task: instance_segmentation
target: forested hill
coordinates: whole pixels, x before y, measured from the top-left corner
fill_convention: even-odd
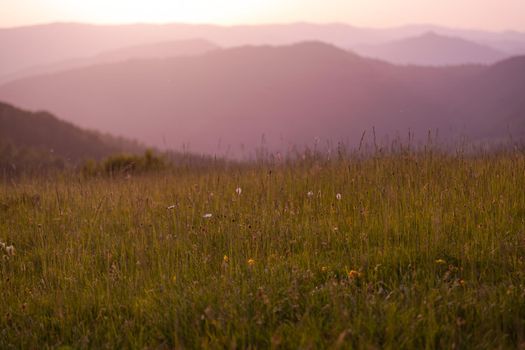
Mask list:
[[[125,152],[134,153],[142,151],[143,147],[135,142],[82,129],[70,123],[60,120],[48,112],[29,112],[4,103],[0,103],[0,171],[14,171],[24,168],[36,169],[49,166],[63,167],[69,165],[76,165],[88,159],[101,159],[112,154]]]

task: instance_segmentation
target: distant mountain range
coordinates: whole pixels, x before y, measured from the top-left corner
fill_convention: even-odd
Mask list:
[[[137,59],[166,58],[188,55],[196,55],[219,49],[219,47],[212,43],[205,40],[194,39],[196,40],[188,40],[172,41],[141,45],[121,48],[106,52],[101,53],[92,57],[72,59],[51,64],[38,66],[23,70],[0,78],[0,83],[15,80],[26,77],[46,74],[99,64],[118,62]]]
[[[189,144],[192,151],[211,153],[224,152],[230,145],[234,150],[255,148],[263,144],[273,150],[285,150],[294,145],[312,144],[315,139],[357,143],[363,131],[375,127],[377,137],[404,135],[410,130],[422,139],[430,129],[438,130],[442,140],[464,135],[476,140],[498,140],[525,136],[525,57],[519,57],[503,61],[491,66],[471,65],[438,68],[394,65],[361,57],[327,44],[312,42],[279,47],[251,46],[219,50],[196,56],[165,59],[146,59],[86,67],[12,82],[0,87],[0,99],[31,109],[46,109],[67,120],[88,128],[94,128],[137,139],[145,143],[165,148],[179,148],[183,144]]]
[[[144,150],[143,146],[128,140],[81,129],[67,122],[62,121],[50,114],[45,112],[32,113],[0,102],[0,171],[11,170],[16,170],[25,166],[34,167],[35,165],[46,166],[54,164],[67,165],[73,165],[78,164],[88,159],[100,159],[116,153],[126,152],[135,153]]]
[[[397,64],[411,64],[429,66],[435,66],[456,65],[472,63],[489,64],[508,58],[509,55],[490,47],[466,40],[458,38],[439,35],[433,32],[429,32],[419,36],[395,41],[384,44],[363,46],[355,48],[355,51],[362,55],[369,57],[376,58]]]
[[[507,57],[515,55],[525,54],[525,33],[513,32],[491,32],[453,29],[427,25],[409,26],[386,29],[378,29],[360,28],[342,24],[314,24],[302,23],[275,25],[235,26],[198,25],[180,24],[152,25],[147,24],[103,26],[68,23],[51,24],[25,27],[0,29],[0,81],[13,80],[9,76],[25,71],[32,70],[36,67],[61,64],[65,61],[73,60],[90,64],[92,57],[103,53],[128,47],[150,45],[161,42],[169,42],[199,38],[212,42],[221,47],[231,47],[243,45],[287,45],[303,41],[320,41],[335,45],[341,48],[359,51],[360,47],[378,45],[422,35],[427,32],[431,31],[444,36],[459,38],[491,48]],[[136,53],[132,50],[121,56],[131,58]],[[157,57],[166,54],[153,50]],[[467,54],[467,58],[474,56],[475,52]]]

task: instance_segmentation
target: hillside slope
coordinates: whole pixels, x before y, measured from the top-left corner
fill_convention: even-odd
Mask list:
[[[163,58],[201,54],[215,50],[220,48],[207,40],[193,39],[191,40],[171,41],[126,47],[108,51],[86,58],[77,58],[46,65],[39,65],[0,77],[0,83],[4,83],[26,77],[41,75],[94,65],[98,64],[111,63],[130,60],[159,58]]]
[[[509,32],[494,32],[463,30],[432,26],[410,26],[381,29],[362,28],[343,24],[322,24],[300,23],[286,24],[241,26],[196,25],[171,23],[161,25],[149,24],[109,25],[94,25],[74,23],[55,23],[41,25],[13,28],[0,28],[0,46],[2,50],[0,57],[0,79],[8,75],[37,66],[54,64],[73,59],[91,57],[100,53],[131,46],[151,44],[158,42],[201,38],[212,41],[222,47],[229,47],[249,44],[256,45],[270,44],[275,45],[284,45],[310,40],[317,40],[336,45],[343,48],[353,48],[363,45],[374,45],[421,35],[426,32],[433,31],[442,35],[458,37],[495,48],[501,51],[513,54],[520,53],[525,54],[525,33]]]
[[[523,117],[522,96],[523,74],[515,74],[525,71],[523,60],[501,62],[494,66],[477,65],[439,68],[397,66],[357,56],[329,45],[313,42],[281,47],[243,47],[218,51],[196,57],[136,61],[97,66],[18,81],[0,87],[0,98],[33,109],[46,109],[81,126],[125,135],[159,147],[179,148],[186,143],[192,151],[215,153],[222,147],[231,147],[235,150],[256,148],[263,143],[270,148],[284,150],[292,146],[312,145],[314,138],[356,144],[364,130],[375,127],[378,137],[406,135],[408,130],[422,137],[431,129],[439,131],[442,138],[453,138],[461,134],[477,138],[487,136],[499,138],[490,125],[514,122]]]
[[[469,63],[492,64],[509,56],[492,48],[459,38],[439,35],[433,32],[429,32],[423,35],[378,45],[355,48],[355,51],[364,56],[381,59],[396,64],[410,64],[432,66],[457,65]]]
[[[47,112],[40,112],[34,113],[22,110],[4,103],[0,103],[0,168],[32,167],[54,164],[62,166],[68,164],[74,165],[88,159],[100,159],[115,153],[124,152],[137,152],[143,150],[142,146],[134,142],[90,131],[83,130],[67,122],[62,121]]]

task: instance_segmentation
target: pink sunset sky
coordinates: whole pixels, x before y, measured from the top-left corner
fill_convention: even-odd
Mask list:
[[[368,27],[386,27],[410,24],[432,24],[463,28],[475,28],[491,30],[516,30],[525,31],[525,0],[332,0],[139,0],[0,0],[0,27],[10,27],[61,21],[114,24],[127,23],[161,23],[174,22],[197,23],[210,23],[227,25],[242,24],[277,23],[304,21],[321,23],[330,22],[339,22]]]

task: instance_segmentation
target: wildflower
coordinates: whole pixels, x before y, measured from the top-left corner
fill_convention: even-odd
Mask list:
[[[463,327],[466,323],[467,322],[463,319],[459,317],[456,320],[456,324],[461,327],[462,325]]]
[[[322,272],[324,272],[328,271],[328,268],[326,266],[322,266],[321,269]]]
[[[228,263],[229,261],[229,257],[226,255],[224,255],[223,259],[224,263]]]
[[[242,191],[242,190],[239,186],[237,189],[236,187],[235,193],[236,191],[237,195],[241,195]]]
[[[177,279],[177,276],[174,274],[172,277],[172,282],[174,282],[175,283]]]
[[[315,194],[311,191],[309,191],[308,193],[307,191],[307,196],[310,197],[311,197]]]
[[[342,198],[342,195],[339,193],[336,194],[336,199],[339,200],[343,199]]]
[[[446,263],[446,261],[442,259],[439,259],[435,260],[435,263],[441,265],[445,265]]]
[[[171,205],[167,207],[167,210],[171,210],[175,209],[176,206],[175,205]]]
[[[361,277],[361,273],[355,270],[350,270],[347,274],[350,279],[356,279],[360,277]]]
[[[5,248],[7,254],[12,256],[16,254],[16,251],[13,245],[10,245]]]
[[[211,213],[207,213],[203,215],[203,219],[204,218],[208,219],[212,217],[212,214]]]
[[[254,266],[256,262],[255,261],[254,259],[250,258],[247,262],[249,266]]]

